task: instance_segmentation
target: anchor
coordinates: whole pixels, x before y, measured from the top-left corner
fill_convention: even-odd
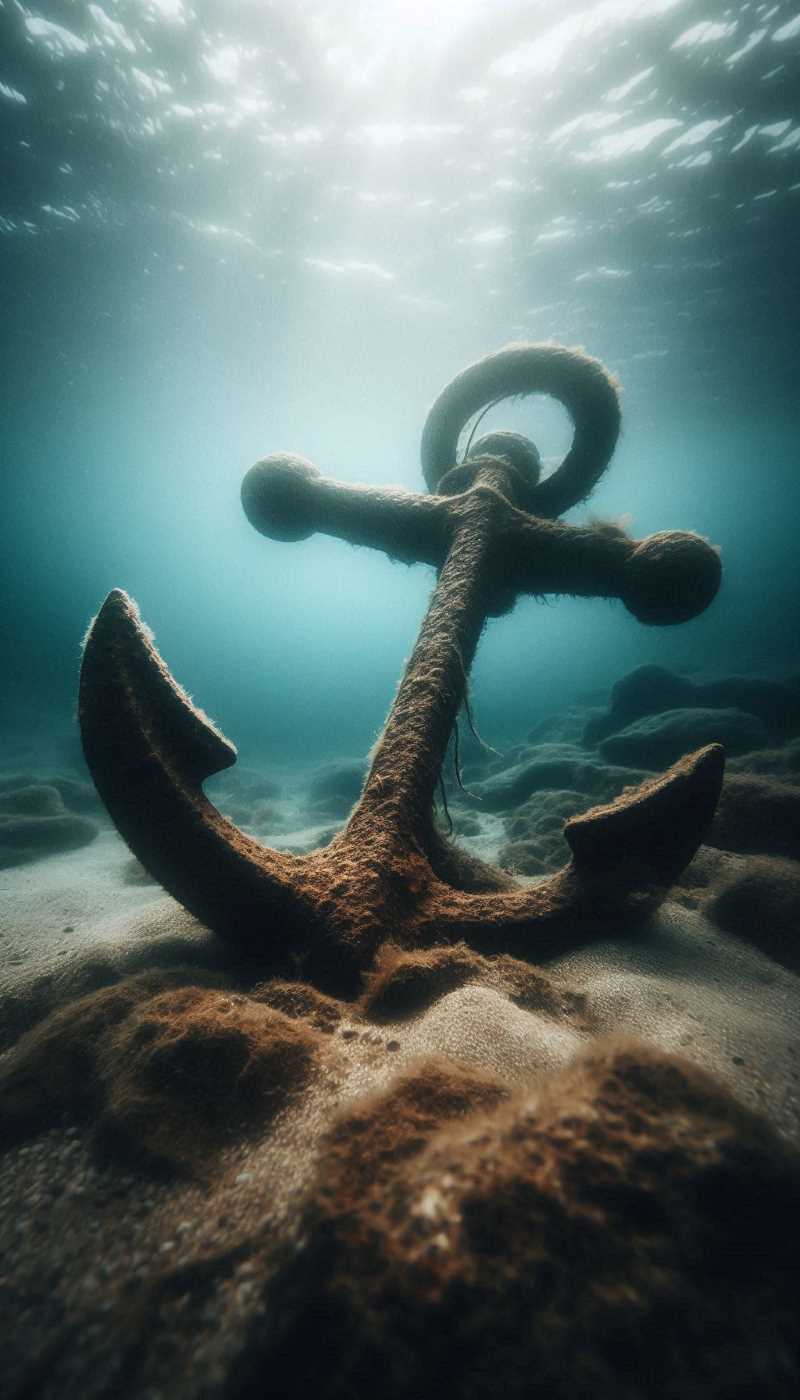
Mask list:
[[[458,375],[436,400],[423,430],[421,463],[429,494],[340,483],[323,477],[311,463],[293,454],[270,455],[249,470],[242,485],[243,508],[254,527],[273,540],[297,541],[319,531],[438,569],[438,580],[363,787],[345,827],[323,848],[301,857],[269,849],[225,819],[203,793],[203,780],[235,763],[237,750],[174,681],[129,595],[112,590],[87,632],[80,679],[79,714],[85,757],[110,816],[139,861],[175,899],[239,951],[282,975],[306,977],[338,990],[356,986],[382,942],[411,947],[465,940],[484,953],[508,952],[541,962],[570,946],[635,927],[655,908],[698,848],[720,797],[724,757],[720,745],[708,745],[610,803],[569,819],[563,831],[572,857],[562,870],[536,883],[523,883],[464,852],[442,834],[434,820],[434,793],[486,619],[508,612],[520,595],[566,594],[620,599],[639,621],[654,624],[676,624],[697,615],[713,600],[720,582],[720,555],[706,540],[690,532],[665,531],[634,541],[615,525],[567,525],[557,517],[586,498],[611,461],[621,415],[616,385],[600,362],[560,346],[520,344],[487,356]],[[458,462],[458,441],[465,425],[489,405],[522,394],[548,394],[563,403],[574,425],[572,444],[560,466],[543,480],[536,446],[520,434],[502,431],[480,438]]]

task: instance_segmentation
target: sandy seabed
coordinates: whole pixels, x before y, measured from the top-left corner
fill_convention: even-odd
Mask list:
[[[779,879],[795,878],[794,858],[704,847],[674,895],[642,926],[538,965],[508,957],[484,958],[462,945],[415,954],[385,947],[358,1000],[348,1004],[234,961],[228,948],[148,880],[102,814],[92,843],[3,870],[0,1105],[6,1149],[0,1160],[0,1294],[9,1323],[0,1359],[5,1394],[13,1397],[351,1395],[484,1397],[496,1392],[499,1374],[510,1395],[793,1395],[797,1378],[791,1323],[798,1302],[797,1151],[800,1141],[800,981],[786,957],[720,925],[718,889],[748,885],[754,862],[777,861]],[[219,805],[267,825],[272,841],[301,851],[342,821],[354,775],[329,766],[314,798],[257,795],[220,788]],[[455,806],[456,831],[473,850],[493,858],[513,817]],[[566,761],[571,745],[561,734],[476,780],[490,794],[531,765]],[[550,836],[532,817],[527,849],[546,862]]]

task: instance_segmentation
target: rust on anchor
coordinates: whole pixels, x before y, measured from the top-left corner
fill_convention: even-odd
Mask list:
[[[660,532],[637,542],[613,525],[568,526],[556,517],[587,497],[609,463],[621,419],[616,386],[600,362],[561,346],[512,345],[472,365],[447,387],[430,412],[422,438],[422,466],[429,494],[335,483],[295,454],[268,456],[246,473],[242,503],[250,522],[267,537],[289,542],[320,531],[439,569],[438,581],[358,801],[345,827],[324,849],[296,857],[265,847],[223,818],[202,791],[203,779],[235,763],[236,751],[181,690],[158,654],[133,602],[121,589],[112,591],[86,635],[78,707],[84,749],[95,783],[116,825],[138,859],[182,905],[238,948],[286,974],[295,971],[336,989],[356,984],[384,941],[411,948],[464,939],[483,952],[510,952],[536,960],[639,920],[659,903],[696,850],[713,815],[722,782],[723,750],[714,744],[683,758],[665,774],[565,824],[572,860],[560,872],[534,885],[522,885],[446,840],[432,820],[435,789],[486,619],[509,610],[522,593],[618,597],[640,622],[674,624],[698,615],[713,599],[720,583],[720,556],[706,540],[689,532]],[[491,433],[457,462],[459,433],[474,415],[505,396],[548,393],[564,404],[574,424],[573,444],[557,471],[540,481],[538,451],[520,434]]]

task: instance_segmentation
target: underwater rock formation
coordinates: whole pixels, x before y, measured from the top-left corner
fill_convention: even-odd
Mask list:
[[[621,793],[624,788],[645,781],[651,775],[640,769],[600,762],[580,750],[560,745],[543,744],[526,750],[525,758],[508,769],[503,769],[481,782],[473,784],[468,795],[480,804],[480,810],[490,812],[516,811],[535,794],[555,788],[575,789],[603,800],[609,800]]]
[[[563,864],[565,851],[564,826],[569,819],[590,809],[595,803],[586,794],[576,790],[549,788],[524,804],[505,824],[510,841],[498,851],[498,862],[505,870],[525,876],[541,875],[558,869]]]
[[[728,677],[700,683],[658,665],[641,665],[614,683],[607,712],[590,718],[584,729],[584,742],[591,747],[608,735],[618,732],[637,719],[667,710],[693,708],[734,708],[760,718],[772,735],[783,738],[800,732],[800,685],[757,677]]]
[[[774,960],[795,971],[800,971],[800,861],[770,856],[728,856],[717,868],[709,881],[702,904],[705,913],[719,927],[751,942]]]
[[[738,754],[764,746],[767,742],[767,729],[757,717],[743,711],[727,708],[711,709],[686,708],[664,710],[633,722],[600,743],[598,752],[610,763],[649,769],[660,769],[667,766],[688,750],[710,742],[722,743],[727,753]]]
[[[95,821],[77,813],[98,808],[97,796],[88,785],[74,780],[55,778],[45,781],[27,774],[0,776],[0,869],[33,862],[47,855],[78,849],[92,842],[99,832]]]
[[[96,790],[92,784],[83,780],[61,774],[35,775],[28,773],[3,773],[0,777],[0,795],[10,794],[24,787],[43,785],[56,789],[66,807],[72,812],[81,813],[91,812],[104,814],[105,810]]]
[[[308,803],[323,817],[344,817],[348,815],[361,793],[366,775],[366,769],[363,761],[343,761],[328,763],[313,775],[308,787]]]
[[[717,810],[708,833],[708,841],[736,853],[771,854],[800,860],[800,785],[757,774],[733,773],[725,781]]]
[[[800,782],[800,740],[795,739],[781,746],[752,752],[744,757],[734,758],[729,765],[731,772],[737,772],[773,776],[788,782]]]

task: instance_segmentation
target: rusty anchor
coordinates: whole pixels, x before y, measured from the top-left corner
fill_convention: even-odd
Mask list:
[[[265,457],[244,476],[241,501],[252,525],[274,540],[293,541],[321,531],[438,569],[438,581],[356,806],[343,830],[324,848],[299,857],[267,848],[223,818],[202,791],[203,780],[235,763],[237,750],[179,687],[156,650],[134,602],[120,589],[111,592],[88,630],[81,668],[79,714],[85,757],[110,815],[135,855],[173,897],[240,951],[286,975],[303,975],[339,989],[354,985],[386,939],[409,947],[464,939],[483,952],[512,952],[541,962],[562,949],[634,924],[655,907],[695,852],[713,815],[722,782],[723,752],[719,745],[704,747],[620,798],[567,821],[564,832],[572,858],[560,872],[527,885],[457,849],[433,822],[434,793],[486,618],[508,611],[521,593],[618,597],[640,621],[663,625],[691,619],[712,601],[720,582],[718,551],[694,533],[662,532],[637,541],[610,525],[572,526],[556,518],[588,495],[612,458],[621,415],[615,384],[599,361],[559,346],[511,345],[465,369],[441,394],[429,414],[422,438],[422,467],[430,495],[325,480],[305,459],[289,454]],[[488,405],[508,396],[545,393],[563,402],[574,424],[573,444],[560,466],[543,481],[535,445],[519,434],[498,431],[478,441],[456,466],[458,439],[465,424]]]

